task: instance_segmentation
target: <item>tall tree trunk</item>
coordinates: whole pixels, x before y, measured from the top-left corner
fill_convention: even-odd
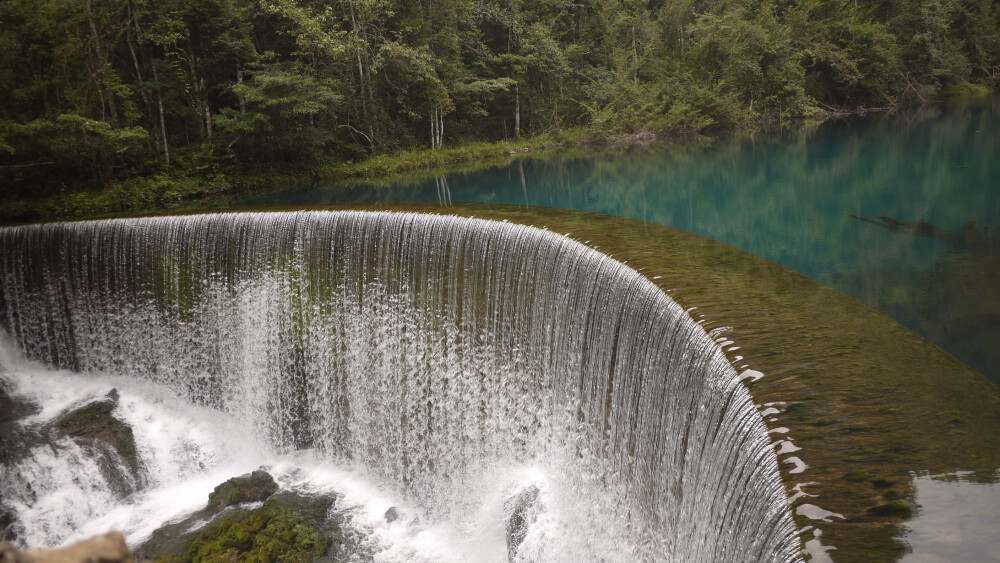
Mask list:
[[[168,137],[165,122],[163,99],[156,69],[155,63],[151,65],[154,82],[157,83],[156,89],[160,128],[162,137],[163,147],[166,164],[169,166],[170,162],[170,155],[168,141]]]
[[[201,103],[205,125],[206,136],[210,139],[213,134],[210,108],[206,90],[204,84],[204,77],[200,81],[199,87],[202,96]]]
[[[94,48],[97,56],[97,68],[95,73],[98,78],[97,83],[98,88],[102,101],[102,121],[106,120],[104,106],[106,105],[107,109],[111,116],[111,124],[116,127],[118,122],[114,93],[107,86],[107,74],[109,65],[102,47],[99,35],[92,11],[91,3],[88,1],[87,10],[87,14],[88,22],[93,39]]]
[[[129,49],[135,68],[137,81],[141,84],[143,81],[140,64],[132,42],[130,32],[126,32],[125,36],[127,45]],[[147,108],[147,113],[149,113],[150,105],[147,93],[147,89],[144,87],[140,87],[139,91],[144,103]]]
[[[167,132],[166,130],[162,95],[158,78],[155,62],[151,60],[150,63],[153,79],[156,84],[156,89],[160,129],[166,165],[170,165],[170,157]],[[130,1],[130,13],[135,27],[137,39],[142,43],[142,33],[139,22],[138,16],[133,5]],[[139,72],[137,60],[137,76]],[[133,51],[133,59],[135,55]]]
[[[188,52],[187,56],[191,75],[191,83],[195,92],[193,96],[188,95],[192,109],[199,123],[203,137],[208,137],[210,134],[206,127],[207,123],[204,119],[205,111],[203,106],[204,96],[202,92],[204,85],[204,80],[199,78],[195,61],[195,53],[189,35],[187,39]]]
[[[161,91],[158,86],[156,90],[157,95],[159,119],[160,123],[160,128],[162,136],[163,147],[166,164],[169,166],[170,162],[170,155],[167,131],[165,125],[165,121],[163,101]],[[156,74],[154,70],[154,80],[156,80]]]
[[[245,114],[245,100],[242,94],[239,98],[239,105],[241,114]],[[242,70],[237,70],[237,82],[241,87],[243,83],[243,78],[244,78]]]
[[[520,126],[521,122],[520,102],[519,95],[519,85],[515,83],[515,125],[514,129],[515,139],[520,140],[521,138]]]
[[[637,44],[635,26],[632,26],[632,36],[633,58],[633,69],[634,81],[637,88],[638,86],[638,59]]]

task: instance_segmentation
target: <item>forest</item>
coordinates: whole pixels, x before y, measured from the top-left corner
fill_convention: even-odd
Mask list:
[[[339,166],[415,150],[434,151],[482,143],[556,136],[593,139],[632,135],[676,135],[814,115],[927,103],[944,91],[993,89],[1000,80],[1000,4],[991,0],[0,0],[0,177],[3,221],[69,216],[100,210],[168,206],[186,198],[258,186],[280,177],[320,179]]]

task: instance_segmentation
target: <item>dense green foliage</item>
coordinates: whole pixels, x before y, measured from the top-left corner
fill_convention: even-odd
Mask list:
[[[497,0],[5,0],[0,7],[0,180],[8,186],[2,201],[47,198],[85,213],[88,205],[153,206],[227,189],[246,178],[322,169],[418,147],[511,139],[581,127],[603,134],[685,131],[808,114],[824,109],[883,106],[927,100],[943,87],[969,83],[992,84],[1000,77],[1000,6],[989,0]]]

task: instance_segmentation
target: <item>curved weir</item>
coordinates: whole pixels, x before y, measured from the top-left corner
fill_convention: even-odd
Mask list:
[[[332,462],[351,466],[405,495],[435,521],[461,521],[479,510],[484,492],[516,467],[536,467],[547,483],[544,509],[549,526],[532,557],[543,560],[795,561],[801,551],[773,448],[758,410],[716,343],[676,303],[639,273],[603,254],[549,231],[494,221],[406,213],[302,212],[230,214],[98,221],[0,229],[0,321],[23,354],[53,367],[88,373],[113,373],[164,385],[194,403],[212,407],[253,425],[254,432],[283,452],[310,448]]]

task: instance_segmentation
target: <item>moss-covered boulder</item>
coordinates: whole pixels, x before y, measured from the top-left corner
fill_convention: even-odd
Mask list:
[[[102,471],[118,495],[125,496],[134,491],[141,477],[141,466],[132,429],[129,425],[116,418],[112,414],[118,402],[117,390],[112,390],[105,399],[93,402],[63,414],[54,422],[51,429],[54,436],[71,438],[81,446],[95,451]]]
[[[135,551],[138,558],[170,563],[247,561],[252,562],[309,562],[318,560],[345,561],[350,559],[345,549],[345,516],[330,512],[336,497],[328,496],[315,496],[285,491],[273,495],[261,506],[252,510],[236,507],[212,514],[207,508],[182,521],[157,530],[148,542]],[[193,531],[194,524],[207,518],[210,523]]]
[[[251,473],[233,478],[218,486],[214,490],[209,496],[209,500],[206,509],[211,512],[217,512],[229,506],[247,502],[259,502],[264,501],[278,491],[279,487],[270,474],[265,471],[258,470]]]
[[[279,561],[304,563],[316,560],[328,551],[330,540],[303,512],[279,499],[265,501],[263,506],[254,510],[223,519],[219,524],[209,526],[191,543],[186,561],[245,561],[266,562]],[[325,513],[331,503],[326,503],[325,507],[317,507]]]

